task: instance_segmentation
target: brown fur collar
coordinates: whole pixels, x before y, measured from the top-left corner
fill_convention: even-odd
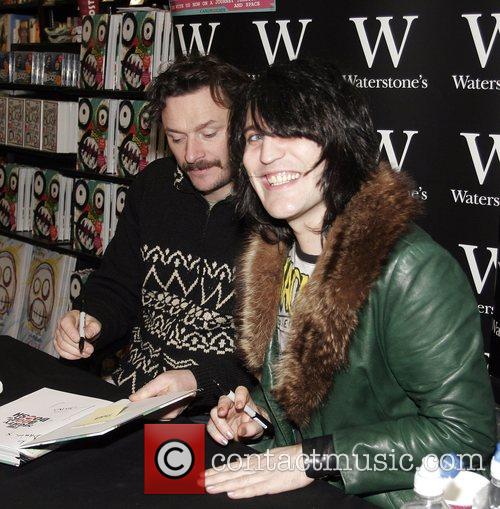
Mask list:
[[[274,369],[276,383],[273,394],[291,420],[300,425],[306,425],[311,414],[325,399],[332,387],[332,375],[347,366],[350,339],[358,324],[358,315],[394,244],[406,231],[411,220],[419,213],[419,203],[408,195],[412,185],[410,178],[395,172],[386,165],[382,165],[350,201],[344,212],[335,219],[325,240],[325,247],[317,262],[314,272],[294,304],[291,329],[286,349]],[[283,245],[271,245],[258,236],[253,234],[238,266],[237,316],[240,350],[248,368],[259,377],[266,351],[275,329],[284,261],[287,250]]]

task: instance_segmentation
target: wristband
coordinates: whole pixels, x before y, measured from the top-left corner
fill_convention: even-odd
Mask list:
[[[313,479],[320,479],[329,478],[333,480],[342,479],[339,472],[333,444],[333,439],[331,435],[323,436],[305,439],[302,443],[302,450],[304,457],[304,464],[306,476]]]

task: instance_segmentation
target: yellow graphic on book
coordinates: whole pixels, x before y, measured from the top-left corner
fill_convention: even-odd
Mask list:
[[[75,427],[95,425],[96,424],[101,424],[111,420],[118,416],[128,405],[128,401],[120,401],[114,404],[99,408],[76,423]]]
[[[298,268],[294,266],[292,260],[288,258],[285,262],[283,280],[281,288],[280,307],[280,311],[283,311],[289,315],[292,304],[296,296],[299,292],[307,283],[309,279],[308,275],[301,272]]]

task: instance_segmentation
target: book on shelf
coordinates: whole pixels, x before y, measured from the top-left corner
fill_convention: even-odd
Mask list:
[[[66,220],[66,216],[72,209],[66,210],[67,204],[68,181],[72,184],[72,179],[64,176],[55,170],[43,169],[37,169],[34,174],[33,179],[32,209],[33,210],[32,232],[35,236],[52,241],[69,241],[70,237],[67,231]],[[69,187],[69,193],[71,197],[71,187]]]
[[[156,74],[162,57],[162,40],[164,21],[164,11],[150,11],[123,12],[121,25],[121,34],[118,51],[118,59],[119,65],[117,71],[119,78],[119,89],[124,90],[144,90]]]
[[[93,90],[99,90],[104,88],[106,63],[109,58],[107,57],[109,18],[109,14],[97,14],[90,16],[84,16],[82,20],[82,40],[80,57],[81,65],[81,87]]]
[[[110,240],[112,239],[116,231],[117,224],[123,210],[125,204],[126,196],[128,190],[128,186],[117,184],[111,184],[111,202],[110,225]]]
[[[124,399],[115,402],[46,388],[43,388],[0,407],[0,461],[16,467],[50,452],[59,445],[69,441],[103,435],[131,421],[189,400],[196,394],[196,390],[171,393],[135,402]]]
[[[79,137],[77,155],[77,169],[83,171],[94,173],[107,174],[114,174],[115,161],[114,158],[114,153],[116,114],[118,106],[118,101],[110,99],[100,98],[80,98],[78,105],[78,121]]]
[[[7,97],[3,96],[0,96],[0,144],[4,146],[7,142]]]
[[[18,339],[32,346],[52,355],[57,356],[53,343],[55,332],[59,318],[66,312],[69,295],[69,277],[75,266],[76,258],[36,246],[33,250],[26,282],[26,292],[22,308],[21,323],[18,335]]]
[[[16,231],[17,227],[17,221],[18,215],[17,210],[18,206],[19,176],[19,170],[16,164],[8,163],[4,165],[0,165],[0,225],[4,228],[11,231]]]
[[[27,243],[1,236],[0,237],[0,334],[13,337],[17,337],[20,326],[22,310],[26,289],[25,276],[28,271],[33,249],[32,245]]]
[[[121,176],[131,176],[135,175],[141,171],[152,161],[156,158],[156,154],[157,134],[158,130],[156,125],[151,125],[147,101],[137,100],[134,101],[124,100],[120,102],[118,109],[118,118],[116,134],[116,156],[117,174]]]
[[[11,79],[12,83],[19,84],[23,84],[27,85],[32,83],[33,63],[33,51],[13,51],[12,54],[12,60]]]
[[[10,52],[12,44],[22,44],[39,41],[35,40],[35,32],[30,33],[30,19],[31,21],[31,28],[36,19],[29,15],[15,14],[2,14],[0,17],[0,52]]]
[[[24,116],[24,147],[36,150],[41,150],[42,116],[42,99],[25,99]]]
[[[78,179],[75,180],[73,198],[73,248],[86,253],[99,256],[103,254],[109,241],[110,216],[111,184],[104,182],[92,180]]]
[[[54,101],[44,100],[42,106],[42,150],[57,153],[76,153],[78,130],[75,120],[77,118],[78,104],[77,102]]]
[[[20,147],[23,147],[24,135],[24,100],[16,97],[8,97],[7,106],[7,144]]]

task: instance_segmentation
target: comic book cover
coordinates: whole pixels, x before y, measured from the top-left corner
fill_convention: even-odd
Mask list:
[[[75,181],[73,196],[73,247],[84,252],[100,256],[104,253],[109,237],[110,184],[98,181],[81,179]]]
[[[33,248],[31,244],[0,236],[0,334],[17,338],[19,330],[22,308],[24,302],[27,268],[31,259]]]
[[[0,51],[0,83],[9,83],[11,76],[10,72],[11,62],[11,52],[6,52]]]
[[[18,339],[34,347],[55,355],[53,340],[57,322],[60,317],[61,306],[67,307],[67,299],[69,290],[68,279],[69,271],[74,269],[75,259],[40,247],[34,247],[29,268],[20,329]]]
[[[114,236],[118,222],[124,207],[128,187],[124,185],[112,184],[111,195],[111,202],[110,225],[110,240]]]
[[[80,98],[79,102],[78,117],[79,139],[77,157],[77,169],[81,171],[85,171],[103,174],[108,172],[108,167],[109,139],[110,133],[110,99],[94,98],[89,99],[85,98]]]
[[[82,41],[80,57],[81,65],[81,87],[95,90],[104,88],[104,82],[105,78],[104,74],[108,33],[109,17],[106,13],[90,16],[84,16],[82,23]]]
[[[156,25],[156,12],[138,11],[140,12],[128,12],[123,14],[118,57],[121,63],[120,76],[120,88],[123,90],[144,90],[151,80],[152,76],[154,46]]]
[[[58,240],[60,234],[59,230],[61,227],[62,205],[64,198],[62,188],[61,176],[56,170],[38,169],[35,173],[33,179],[33,202],[32,200],[33,214],[32,233],[38,237],[53,241]]]
[[[63,67],[65,59],[65,54],[63,53],[47,52],[43,54],[42,77],[42,84],[49,86],[61,86],[62,84]]]
[[[22,147],[23,145],[24,123],[24,99],[9,97],[7,104],[7,144]]]
[[[17,165],[9,163],[0,166],[0,226],[8,230],[15,231],[16,229],[16,213],[19,185],[19,169]]]
[[[13,54],[12,81],[13,83],[24,84],[31,84],[32,76],[32,69],[33,53],[30,51],[16,51],[11,54]]]
[[[3,96],[0,96],[0,144],[2,145],[6,144],[7,140],[7,98]]]
[[[148,109],[148,102],[139,100],[133,101],[124,100],[120,102],[118,113],[118,124],[116,144],[118,153],[117,156],[117,171],[118,175],[125,176],[135,175],[144,169],[150,161],[154,159],[154,153],[155,149]]]
[[[32,18],[28,15],[10,14],[4,14],[0,16],[0,51],[7,52],[11,50],[11,44],[18,43],[29,43],[29,22]]]
[[[25,116],[24,131],[24,147],[33,149],[40,150],[41,146],[42,109],[42,100],[38,99],[25,99],[25,108],[24,112]]]

